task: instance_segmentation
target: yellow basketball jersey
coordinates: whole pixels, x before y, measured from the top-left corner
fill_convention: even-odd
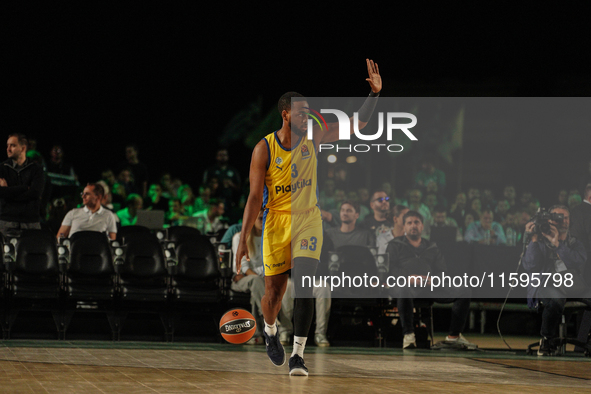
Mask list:
[[[267,144],[269,154],[265,181],[263,205],[270,210],[288,213],[296,213],[308,210],[317,205],[318,201],[317,192],[317,158],[314,143],[305,136],[300,138],[299,142],[292,148],[282,146],[275,131],[264,138]]]

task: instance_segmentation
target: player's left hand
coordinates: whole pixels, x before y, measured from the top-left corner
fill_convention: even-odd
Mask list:
[[[559,242],[558,240],[559,236],[559,232],[556,226],[549,222],[550,226],[550,230],[551,230],[549,234],[545,233],[542,234],[550,241],[553,246],[557,247],[559,246]]]
[[[382,81],[381,77],[379,73],[379,69],[378,64],[372,61],[374,60],[366,59],[368,71],[368,78],[365,80],[369,82],[371,88],[374,93],[379,93],[382,88]]]

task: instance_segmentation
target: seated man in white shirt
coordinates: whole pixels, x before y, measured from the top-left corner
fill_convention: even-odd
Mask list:
[[[106,232],[111,240],[116,239],[117,228],[115,215],[110,211],[101,206],[101,201],[105,191],[100,184],[92,183],[85,186],[82,196],[84,207],[71,210],[66,215],[58,232],[57,238],[68,237],[79,231],[91,231]]]

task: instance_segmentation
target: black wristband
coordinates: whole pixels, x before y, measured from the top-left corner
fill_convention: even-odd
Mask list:
[[[375,93],[371,91],[368,97],[358,112],[358,120],[362,122],[368,122],[370,119],[376,106],[379,93]]]

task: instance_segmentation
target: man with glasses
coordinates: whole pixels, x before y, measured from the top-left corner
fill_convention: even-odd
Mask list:
[[[368,215],[362,223],[362,227],[371,231],[375,235],[376,239],[380,234],[390,232],[394,224],[392,218],[389,214],[390,208],[390,198],[385,191],[379,190],[374,192],[370,201],[370,206],[373,211],[373,215]]]
[[[86,186],[81,194],[83,201],[84,207],[71,210],[66,215],[58,232],[57,238],[68,237],[79,231],[90,231],[107,232],[110,239],[115,240],[117,231],[115,215],[109,210],[103,207],[101,203],[104,192],[102,185],[95,183],[91,183]]]

